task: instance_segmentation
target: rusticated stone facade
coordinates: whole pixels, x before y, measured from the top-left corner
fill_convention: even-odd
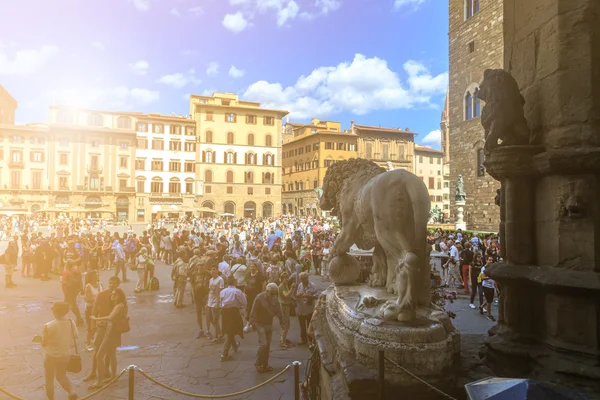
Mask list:
[[[470,115],[467,107],[468,93],[474,94],[477,84],[481,82],[485,68],[503,68],[503,2],[499,0],[449,0],[449,67],[450,71],[449,90],[450,191],[451,213],[455,219],[456,211],[454,200],[457,178],[459,174],[463,175],[467,200],[465,211],[465,219],[468,230],[497,231],[499,222],[499,210],[494,201],[499,184],[483,170],[483,155],[484,133],[478,113],[484,104],[477,104],[474,95],[470,97]],[[471,4],[473,8],[468,13],[466,4]]]

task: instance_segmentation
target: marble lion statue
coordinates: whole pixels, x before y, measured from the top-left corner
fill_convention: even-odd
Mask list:
[[[502,145],[525,145],[530,144],[531,135],[523,109],[525,101],[514,78],[506,71],[502,69],[487,69],[484,73],[484,77],[475,95],[486,103],[482,110],[481,117],[481,122],[485,132],[484,154],[488,154],[499,145],[498,141],[501,140]]]
[[[430,306],[429,267],[426,238],[430,207],[429,193],[423,181],[413,174],[402,169],[388,171],[371,161],[363,159],[351,159],[336,163],[328,169],[324,179],[323,192],[320,201],[321,210],[329,210],[340,219],[341,230],[330,252],[328,263],[338,257],[345,257],[353,244],[366,251],[374,248],[372,273],[369,280],[369,286],[385,286],[387,291],[398,295],[397,300],[383,306],[383,317],[388,320],[395,319],[402,321],[409,321],[415,318],[417,306]]]

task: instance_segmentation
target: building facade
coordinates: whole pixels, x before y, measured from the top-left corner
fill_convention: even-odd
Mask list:
[[[135,212],[135,221],[140,222],[146,222],[154,219],[159,215],[175,218],[185,215],[193,215],[194,211],[198,206],[200,183],[196,180],[197,158],[197,142],[195,121],[190,118],[155,114],[138,116],[135,127],[137,140],[137,146],[135,162],[136,197]]]
[[[211,96],[203,96],[191,95],[190,100],[190,114],[196,124],[199,141],[197,179],[199,183],[199,193],[202,197],[200,206],[214,210],[219,214],[229,214],[241,217],[268,217],[281,215],[281,152],[282,118],[287,115],[287,111],[265,109],[260,107],[260,103],[241,101],[237,95],[229,93],[215,93]]]
[[[317,189],[322,188],[325,175],[328,167],[339,161],[357,157],[357,136],[348,132],[342,132],[340,123],[316,119],[312,119],[310,124],[287,123],[284,128],[282,157],[283,161],[282,178],[282,214],[319,216],[323,215],[319,205]]]
[[[411,172],[414,172],[414,139],[415,133],[410,131],[408,128],[404,129],[385,128],[355,124],[352,120],[349,132],[357,136],[358,140],[357,143],[358,157],[371,160],[383,167],[389,170],[396,169],[404,169]]]
[[[415,168],[414,173],[422,179],[427,186],[429,192],[431,203],[431,208],[437,207],[443,212],[445,219],[449,218],[450,202],[449,175],[447,172],[447,166],[444,161],[444,152],[427,147],[415,145],[415,153],[414,162]]]
[[[450,193],[454,194],[459,173],[463,178],[467,199],[464,211],[467,228],[473,230],[497,231],[499,222],[499,208],[495,205],[494,200],[499,183],[486,173],[483,164],[484,131],[481,125],[480,117],[482,104],[475,96],[475,92],[483,77],[484,70],[490,68],[503,68],[503,2],[499,0],[451,0],[449,10],[449,116]],[[452,217],[456,212],[454,196],[450,196]]]

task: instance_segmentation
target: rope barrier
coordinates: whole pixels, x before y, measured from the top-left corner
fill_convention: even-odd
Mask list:
[[[250,392],[259,388],[273,381],[282,375],[290,369],[292,365],[288,365],[281,371],[266,381],[248,389],[241,391],[229,394],[217,395],[200,395],[176,389],[161,383],[155,379],[150,376],[141,369],[134,366],[135,369],[143,376],[152,382],[159,386],[178,394],[196,398],[211,399],[219,399],[237,396]]]
[[[405,368],[395,362],[388,357],[386,355],[385,359],[393,365],[400,369],[411,377],[427,386],[431,389],[445,397],[452,400],[458,400],[453,397],[447,394],[415,375]]]
[[[118,374],[109,382],[105,385],[92,393],[89,394],[83,397],[79,398],[79,400],[86,400],[91,398],[95,396],[114,384],[115,383],[127,372],[129,367],[124,369]]]
[[[293,365],[288,365],[281,371],[267,380],[253,387],[234,393],[219,395],[204,395],[196,394],[176,389],[160,382],[153,378],[140,368],[134,365],[132,365],[124,369],[101,388],[85,396],[80,398],[80,400],[87,400],[97,395],[115,383],[131,368],[140,373],[144,377],[157,385],[175,393],[191,397],[205,399],[219,399],[237,396],[253,391],[272,382],[290,369]],[[0,387],[0,393],[2,393],[14,400],[25,400],[25,399],[11,393]]]

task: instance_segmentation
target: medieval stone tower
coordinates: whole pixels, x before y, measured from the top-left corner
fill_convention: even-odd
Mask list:
[[[450,183],[451,215],[457,215],[454,200],[457,178],[460,173],[464,179],[467,202],[465,209],[465,219],[468,230],[497,232],[499,222],[499,209],[495,204],[494,200],[499,183],[486,173],[483,165],[484,157],[483,153],[484,133],[480,119],[482,105],[474,96],[476,88],[482,79],[484,70],[490,68],[503,68],[503,0],[449,0],[449,125]]]

